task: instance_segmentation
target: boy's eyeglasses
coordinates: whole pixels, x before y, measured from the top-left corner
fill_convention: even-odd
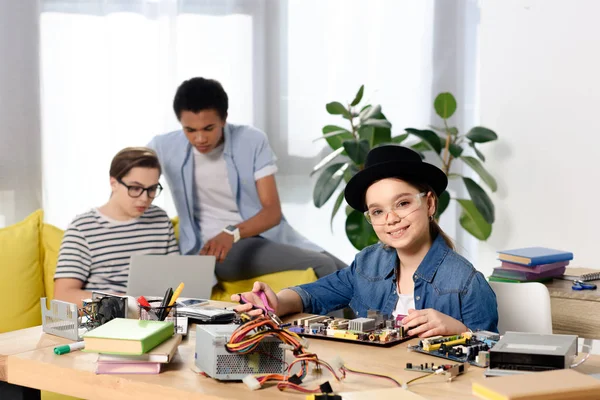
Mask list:
[[[136,185],[132,186],[125,183],[120,179],[117,179],[117,181],[128,189],[128,195],[133,198],[137,198],[141,196],[146,191],[149,198],[152,199],[156,198],[161,192],[163,188],[160,184],[154,185],[146,188]]]
[[[386,224],[388,213],[393,212],[398,218],[402,219],[418,209],[422,203],[421,198],[427,194],[425,191],[417,194],[403,196],[397,200],[388,210],[381,207],[376,207],[364,212],[365,217],[370,224],[375,225],[384,225]]]

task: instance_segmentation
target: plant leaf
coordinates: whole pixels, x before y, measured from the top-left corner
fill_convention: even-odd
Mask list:
[[[322,172],[317,181],[313,190],[313,201],[315,206],[319,208],[325,204],[339,185],[343,178],[344,173],[349,164],[345,163],[336,163],[329,166]]]
[[[387,128],[383,128],[372,126],[366,126],[362,125],[359,130],[359,136],[360,138],[368,141],[371,148],[384,143],[390,143],[391,139],[391,129]]]
[[[339,155],[343,153],[345,148],[341,147],[334,151],[323,158],[313,169],[310,174],[311,177],[315,172],[316,172],[325,166]]]
[[[473,202],[484,219],[487,223],[492,224],[495,218],[495,211],[494,206],[491,200],[486,192],[475,182],[471,179],[463,176],[463,180]]]
[[[451,198],[450,199],[450,194],[446,191],[444,191],[439,197],[438,201],[438,205],[435,217],[438,220],[448,206]]]
[[[391,138],[390,142],[393,143],[399,144],[401,143],[408,138],[409,134],[407,132],[406,134],[402,134],[398,136]]]
[[[368,140],[362,139],[358,141],[354,140],[348,140],[343,142],[344,148],[349,157],[355,164],[360,165],[364,164],[368,151],[369,153],[370,148]]]
[[[349,119],[351,118],[351,115],[349,111],[339,102],[331,102],[327,104],[326,105],[326,109],[329,114],[334,115],[341,115]]]
[[[334,132],[346,130],[349,133],[345,134],[337,135],[331,137],[327,137],[326,139],[330,147],[334,150],[336,150],[341,147],[344,140],[348,140],[355,139],[351,132],[341,127],[333,125],[328,125],[322,128],[323,135],[327,135]]]
[[[337,136],[338,135],[345,134],[349,134],[350,132],[344,129],[343,130],[339,130],[335,131],[325,134],[324,135],[313,140],[313,143],[319,140]]]
[[[342,190],[339,194],[334,205],[331,216],[330,221],[330,228],[333,234],[333,220],[339,209],[344,199],[344,191]]]
[[[347,205],[345,209],[345,212],[346,216],[350,215],[354,210],[351,206]]]
[[[380,105],[376,105],[374,106],[368,106],[362,110],[359,114],[359,117],[361,121],[367,120],[371,118],[374,118],[377,114],[381,113],[381,107]]]
[[[346,228],[346,235],[352,244],[357,250],[361,250],[370,245],[377,243],[378,239],[371,225],[367,221],[363,214],[353,209],[352,212],[347,216],[345,228]]]
[[[439,155],[441,153],[442,147],[440,137],[434,132],[430,130],[420,130],[412,128],[406,128],[405,131],[418,137],[422,139],[429,144],[432,149]]]
[[[472,147],[478,157],[481,161],[485,162],[485,157],[483,153],[481,153],[477,147],[476,147],[474,142],[468,142],[470,147]]]
[[[457,199],[457,200],[463,209],[459,220],[462,227],[473,236],[480,240],[487,240],[492,232],[492,225],[486,222],[471,200],[461,199]]]
[[[371,126],[383,128],[391,129],[391,123],[385,119],[382,119],[370,118],[364,121],[363,121],[361,125],[364,126]]]
[[[452,143],[450,143],[449,147],[449,151],[451,155],[455,158],[456,158],[460,157],[463,151],[463,148],[459,145]]]
[[[352,163],[348,163],[349,165],[344,174],[344,179],[346,183],[357,173],[359,172],[359,168],[354,164]]]
[[[475,126],[466,135],[467,138],[474,142],[479,143],[483,143],[491,141],[497,140],[498,136],[495,132],[487,128],[479,126]]]
[[[497,183],[494,177],[490,175],[488,171],[484,167],[482,163],[478,159],[468,156],[462,156],[461,159],[475,171],[493,192],[496,192],[497,188]]]
[[[363,96],[364,90],[364,85],[361,85],[354,99],[351,103],[351,106],[355,106],[360,103],[361,100]]]
[[[436,131],[445,135],[449,132],[450,134],[454,136],[458,135],[458,128],[454,127],[449,127],[447,131],[445,127],[440,127],[432,125],[428,125],[432,130]]]
[[[450,118],[454,113],[456,111],[457,105],[456,101],[454,97],[451,93],[445,92],[447,93],[440,93],[434,101],[434,107],[437,113],[441,118],[446,119]]]

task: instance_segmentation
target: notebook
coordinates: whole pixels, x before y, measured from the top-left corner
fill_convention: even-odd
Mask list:
[[[116,318],[84,334],[83,337],[85,343],[85,347],[84,351],[88,352],[116,354],[141,355],[151,350],[172,336],[174,332],[174,327],[173,322],[167,321],[154,321]]]
[[[596,269],[584,268],[567,268],[564,274],[560,279],[570,280],[591,281],[596,280],[600,280],[600,270]]]
[[[530,272],[515,270],[505,269],[501,267],[494,268],[492,276],[496,277],[512,279],[523,281],[527,281],[562,276],[565,271],[565,267],[564,266],[557,269],[547,271],[540,273]]]
[[[173,358],[177,351],[178,347],[182,340],[182,335],[175,335],[164,342],[148,352],[148,353],[140,355],[121,355],[99,354],[98,358],[98,362],[109,363],[169,363]]]
[[[562,267],[566,267],[569,263],[569,261],[558,262],[549,264],[544,264],[533,266],[528,266],[502,261],[501,265],[503,269],[516,270],[528,272],[541,273],[547,271],[556,269]]]
[[[98,361],[96,368],[96,374],[156,374],[160,373],[162,363],[108,363]]]
[[[573,259],[573,253],[564,251],[540,247],[528,247],[513,250],[499,251],[498,259],[518,264],[534,266],[537,265],[553,263],[563,261],[568,261]]]
[[[556,370],[490,378],[472,384],[472,394],[486,400],[516,400],[527,399],[536,400],[540,399],[549,400],[578,399],[587,400],[600,399],[600,381],[590,376],[578,372],[572,369],[560,369]]]
[[[537,282],[542,283],[549,282],[553,280],[553,277],[542,278],[538,279],[522,280],[507,278],[493,276],[489,276],[488,279],[491,282],[499,282],[514,283],[533,282]]]

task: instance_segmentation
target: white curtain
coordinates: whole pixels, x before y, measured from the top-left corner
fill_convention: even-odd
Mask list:
[[[35,210],[42,207],[41,174],[40,115],[39,68],[39,9],[36,1],[0,1],[0,228],[16,223]]]
[[[317,210],[312,203],[312,181],[307,177],[312,167],[327,150],[324,141],[314,142],[325,124],[343,124],[343,120],[328,115],[324,109],[327,101],[350,101],[361,84],[365,84],[365,99],[383,106],[383,111],[393,124],[393,134],[400,134],[405,127],[424,127],[432,121],[432,100],[438,92],[452,90],[465,110],[458,122],[472,122],[476,76],[466,76],[461,65],[473,66],[476,59],[476,2],[468,0],[454,2],[411,0],[140,0],[136,1],[118,0],[42,0],[41,35],[44,204],[47,221],[63,228],[77,214],[108,199],[108,171],[111,158],[121,147],[146,144],[154,135],[179,128],[171,104],[176,87],[185,79],[202,75],[222,82],[230,98],[229,122],[254,125],[266,131],[279,160],[278,182],[285,214],[295,228],[347,262],[356,253],[345,237],[343,211],[334,222],[334,235],[328,225],[331,204]],[[155,202],[175,215],[167,190]],[[455,219],[448,218],[445,228],[456,237]],[[465,46],[472,50],[463,55]]]

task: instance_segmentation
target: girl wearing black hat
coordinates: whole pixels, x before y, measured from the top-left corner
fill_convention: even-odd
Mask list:
[[[402,321],[409,334],[424,337],[456,334],[471,330],[483,329],[497,332],[498,315],[495,294],[483,276],[464,258],[454,251],[454,245],[439,227],[434,217],[438,203],[438,197],[445,189],[448,183],[446,175],[438,168],[422,161],[417,153],[405,147],[389,145],[375,148],[369,152],[364,168],[349,181],[345,190],[345,198],[350,206],[364,213],[381,242],[362,250],[349,267],[311,283],[286,289],[276,294],[263,282],[255,282],[252,292],[244,293],[245,298],[262,306],[258,293],[264,290],[271,305],[279,315],[301,312],[323,314],[349,306],[361,317],[365,317],[368,310],[376,310],[385,315],[405,315]],[[251,305],[246,304],[238,307],[238,311],[250,311]],[[232,300],[239,301],[239,296],[233,295]]]

